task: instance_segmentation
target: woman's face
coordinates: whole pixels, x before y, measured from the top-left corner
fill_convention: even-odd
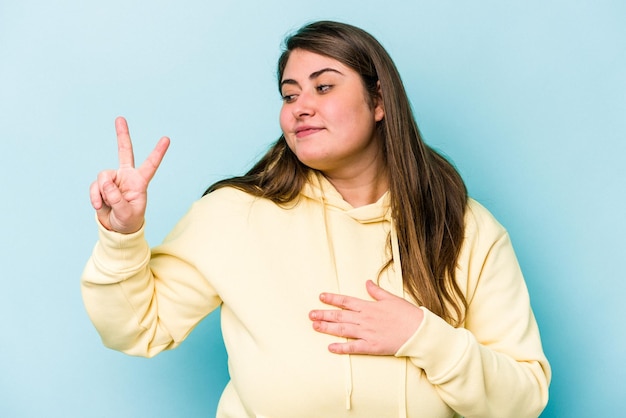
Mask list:
[[[281,82],[281,93],[283,97],[283,104],[280,114],[280,124],[288,145],[302,163],[312,168],[322,171],[328,176],[343,177],[354,176],[369,169],[380,169],[382,162],[381,146],[375,132],[376,123],[384,118],[384,112],[381,99],[374,103],[368,98],[360,74],[332,58],[296,48],[291,52],[285,68]]]

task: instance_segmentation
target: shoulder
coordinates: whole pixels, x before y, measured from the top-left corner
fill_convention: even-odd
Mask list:
[[[191,204],[184,216],[178,222],[177,229],[183,228],[187,229],[192,225],[196,229],[211,228],[218,228],[225,227],[229,220],[235,219],[248,212],[252,204],[257,198],[237,189],[230,187],[224,187],[203,196]]]
[[[234,187],[226,186],[228,187],[223,187],[203,196],[192,205],[191,211],[212,212],[228,212],[226,213],[236,212],[241,209],[249,209],[254,202],[267,200],[252,195]]]
[[[245,227],[255,201],[266,200],[251,195],[233,187],[224,187],[203,196],[192,204],[167,237],[166,242],[182,237],[189,241],[200,240],[205,240],[209,237],[223,237],[229,234],[235,233],[237,229]]]
[[[486,239],[493,240],[497,240],[508,233],[506,230],[498,221],[487,208],[472,198],[469,197],[465,213],[465,233],[466,239],[480,236]]]
[[[459,257],[459,266],[463,266],[461,270],[466,270],[481,269],[486,259],[492,252],[494,248],[510,241],[507,230],[503,227],[487,208],[473,199],[469,199],[467,205],[465,216],[464,240]]]
[[[197,203],[205,205],[212,205],[222,203],[249,203],[258,198],[237,188],[229,186],[222,187],[203,196]]]
[[[194,203],[189,211],[192,217],[219,219],[236,219],[240,220],[245,219],[249,221],[257,220],[261,218],[280,216],[281,213],[290,212],[294,207],[299,206],[299,200],[289,203],[283,204],[277,203],[267,198],[256,196],[235,187],[227,186],[216,190],[204,196]]]

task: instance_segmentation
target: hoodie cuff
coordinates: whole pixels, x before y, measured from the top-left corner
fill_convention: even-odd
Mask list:
[[[92,276],[92,282],[99,284],[108,284],[119,283],[143,268],[147,265],[150,259],[150,247],[145,239],[143,226],[139,231],[131,234],[124,234],[108,230],[97,221],[98,225],[98,233],[99,239],[93,251],[92,258],[94,265],[103,275]]]
[[[441,318],[424,307],[420,307],[424,313],[423,321],[418,329],[400,348],[394,356],[399,357],[408,357],[415,366],[424,370],[430,382],[434,384],[441,384],[450,379],[454,371],[468,351],[471,344],[471,334],[463,328],[455,328]]]

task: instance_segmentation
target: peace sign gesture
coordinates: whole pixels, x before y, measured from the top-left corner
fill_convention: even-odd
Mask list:
[[[110,230],[126,234],[138,231],[143,225],[147,201],[147,187],[156,172],[169,146],[170,140],[166,137],[162,137],[148,157],[139,168],[135,168],[133,149],[126,120],[119,116],[115,121],[118,147],[119,165],[118,170],[106,170],[99,173],[97,179],[90,187],[90,197],[92,205],[96,211],[98,219],[103,226]]]

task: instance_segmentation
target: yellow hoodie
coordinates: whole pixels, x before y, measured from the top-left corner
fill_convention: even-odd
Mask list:
[[[498,417],[537,417],[547,402],[550,369],[541,347],[539,333],[529,302],[528,293],[507,233],[484,208],[471,199],[466,212],[466,237],[459,261],[456,278],[470,305],[464,326],[456,329],[423,307],[425,321],[394,356],[335,355],[326,346],[338,338],[315,332],[308,317],[309,310],[326,307],[318,299],[320,292],[336,292],[370,300],[364,285],[369,278],[396,295],[404,296],[397,243],[391,222],[387,193],[377,203],[353,209],[322,176],[313,176],[298,201],[286,208],[231,188],[220,189],[197,201],[159,247],[150,250],[142,230],[129,236],[100,229],[99,240],[82,276],[82,291],[86,308],[106,346],[134,355],[149,356],[177,346],[206,315],[221,305],[223,335],[229,358],[230,381],[221,397],[217,417],[317,417]],[[379,277],[379,271],[390,256],[395,263]],[[391,232],[392,254],[388,253],[386,242]]]

